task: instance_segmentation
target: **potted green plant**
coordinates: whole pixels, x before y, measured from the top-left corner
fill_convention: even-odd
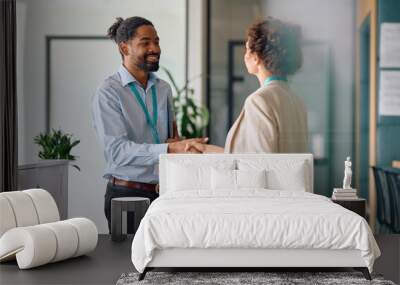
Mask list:
[[[174,110],[176,115],[178,132],[180,136],[187,138],[191,138],[200,137],[204,136],[206,128],[208,124],[209,120],[209,113],[207,108],[203,105],[196,102],[194,96],[194,90],[188,86],[190,81],[186,82],[183,87],[179,88],[170,71],[164,67],[160,67],[166,74],[172,84],[173,90],[174,90],[173,99]]]
[[[74,161],[76,160],[76,156],[70,154],[73,147],[74,147],[80,143],[80,140],[75,140],[72,135],[67,133],[63,133],[60,129],[58,130],[52,129],[52,131],[47,133],[41,133],[34,137],[34,142],[42,148],[39,151],[38,156],[42,159],[62,159]],[[72,166],[80,171],[80,167],[74,164]]]

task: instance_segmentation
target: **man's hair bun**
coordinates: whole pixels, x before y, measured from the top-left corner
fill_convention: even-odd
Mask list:
[[[108,29],[107,34],[108,37],[116,42],[117,34],[118,29],[124,20],[123,18],[119,17],[117,17],[115,23]]]
[[[107,33],[108,37],[114,41],[118,44],[122,42],[126,42],[134,37],[138,28],[144,25],[148,25],[153,26],[152,22],[144,18],[135,16],[136,17],[132,17],[124,19],[120,17],[116,18],[116,22],[108,29]]]

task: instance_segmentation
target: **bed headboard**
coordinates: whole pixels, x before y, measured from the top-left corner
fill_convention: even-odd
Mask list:
[[[161,154],[159,161],[159,172],[160,196],[169,190],[167,185],[169,185],[168,180],[169,178],[167,173],[169,161],[170,162],[178,164],[183,164],[188,167],[192,166],[206,166],[216,164],[220,162],[231,162],[235,165],[235,169],[241,169],[241,167],[257,167],[257,165],[267,166],[267,168],[272,168],[279,171],[282,167],[283,178],[287,167],[300,164],[304,165],[303,172],[306,183],[305,191],[313,193],[313,158],[312,154]]]

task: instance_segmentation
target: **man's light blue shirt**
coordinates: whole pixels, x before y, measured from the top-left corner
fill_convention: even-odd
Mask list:
[[[157,128],[161,142],[165,142],[172,134],[173,130],[172,123],[174,119],[172,100],[172,92],[168,83],[151,73],[145,91],[141,84],[131,75],[122,64],[117,72],[105,79],[92,98],[92,114],[94,127],[104,151],[104,156],[106,161],[105,178],[115,177],[120,179],[148,183],[158,183],[158,168],[159,154],[167,153],[167,143],[156,144],[153,140],[151,128],[148,124],[144,113],[128,84],[135,84],[151,116],[153,116],[151,88],[155,84],[157,93],[158,119]]]

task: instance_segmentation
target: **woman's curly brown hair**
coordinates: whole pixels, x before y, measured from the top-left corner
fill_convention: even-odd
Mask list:
[[[302,66],[302,54],[300,46],[301,31],[299,26],[283,22],[277,19],[269,17],[264,21],[258,22],[250,26],[247,32],[248,46],[251,52],[255,52],[263,62],[266,69],[276,75],[280,75],[284,76],[293,74]]]

